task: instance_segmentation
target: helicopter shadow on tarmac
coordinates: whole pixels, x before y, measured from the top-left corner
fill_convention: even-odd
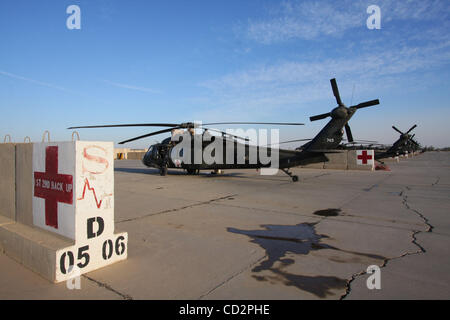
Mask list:
[[[116,167],[115,169],[114,167],[114,171],[121,172],[132,173],[139,174],[156,175],[160,176],[160,170],[155,168],[127,168],[123,167],[119,168]],[[174,175],[186,175],[186,173],[182,171],[173,170],[169,170],[167,174]]]
[[[368,258],[373,261],[382,262],[387,258],[374,254],[350,251],[335,247],[321,241],[330,237],[329,236],[317,233],[316,228],[317,222],[313,223],[301,223],[294,225],[260,225],[261,229],[251,230],[244,230],[231,227],[226,228],[228,232],[247,236],[251,239],[250,242],[259,245],[266,253],[265,258],[252,268],[252,277],[256,280],[261,282],[276,283],[282,283],[287,286],[294,286],[300,290],[309,292],[320,298],[325,298],[333,293],[334,290],[341,290],[347,288],[347,280],[330,275],[309,275],[295,274],[288,271],[289,266],[301,263],[301,259],[297,256],[306,256],[315,251],[328,249],[346,254],[340,257],[334,256],[330,256],[328,259],[334,262],[341,263],[362,263],[361,257]],[[323,217],[345,215],[340,209],[327,209],[314,212],[313,215],[321,216]]]
[[[195,176],[203,178],[221,179],[222,178],[237,178],[255,180],[262,181],[260,180],[275,181],[280,181],[284,182],[289,181],[281,177],[277,178],[276,176],[265,176],[266,178],[260,175],[256,176],[250,175],[244,173],[238,172],[234,172],[218,174],[212,174],[209,172],[201,172],[195,175],[191,175],[184,171],[174,170],[168,170],[168,176],[172,175],[177,176]],[[160,170],[155,168],[128,168],[123,167],[119,168],[114,168],[114,171],[121,172],[130,173],[151,175],[160,176]]]

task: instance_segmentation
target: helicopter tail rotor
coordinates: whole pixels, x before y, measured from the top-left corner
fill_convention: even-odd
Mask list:
[[[314,121],[323,119],[328,117],[346,119],[345,125],[345,129],[348,141],[353,143],[353,137],[348,121],[356,110],[376,105],[380,103],[378,99],[367,101],[350,107],[346,107],[342,102],[337,84],[336,79],[332,78],[330,81],[333,93],[337,103],[339,105],[330,112],[310,117],[310,121]]]
[[[336,80],[335,78],[334,78],[330,80],[330,81],[332,88],[333,93],[336,99],[338,106],[343,106],[342,100],[341,100],[340,96],[339,91]]]
[[[322,114],[310,117],[310,121],[314,121],[323,119],[329,117],[331,117],[331,113],[324,113],[326,114]]]
[[[394,126],[392,126],[393,129],[402,135],[403,135],[403,132],[398,129]]]
[[[406,133],[407,134],[408,134],[418,126],[416,124],[410,128]]]
[[[353,142],[354,141],[353,138],[350,127],[347,123],[345,126],[346,136],[347,134],[347,139],[349,142]]]

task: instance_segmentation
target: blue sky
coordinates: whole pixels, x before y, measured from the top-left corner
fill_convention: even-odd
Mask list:
[[[293,121],[306,123],[301,127],[281,127],[281,140],[313,137],[327,121],[309,122],[309,116],[329,112],[336,104],[328,80],[336,77],[343,102],[348,105],[378,98],[381,102],[380,106],[359,110],[350,122],[355,139],[377,140],[384,143],[391,143],[399,136],[390,126],[405,130],[417,123],[416,138],[424,145],[449,146],[450,126],[450,1],[436,1],[280,1],[153,1],[93,0],[87,1],[43,0],[39,1],[1,0],[0,8],[0,138],[9,133],[15,142],[22,142],[26,135],[39,142],[45,130],[50,130],[52,141],[71,140],[69,126],[115,123],[210,121]],[[145,128],[95,129],[78,130],[83,140],[106,140],[116,142],[152,131]],[[74,3],[81,8],[81,30],[69,30],[66,26],[66,8]],[[370,30],[366,27],[367,7],[376,3],[381,9],[381,30]],[[163,135],[128,144],[129,147],[146,147]]]

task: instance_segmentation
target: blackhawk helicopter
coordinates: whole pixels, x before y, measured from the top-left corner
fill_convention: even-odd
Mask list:
[[[377,160],[402,155],[416,151],[420,148],[420,145],[413,139],[415,135],[410,135],[410,132],[415,129],[418,125],[413,125],[405,134],[394,126],[391,127],[400,134],[400,137],[395,141],[393,145],[386,150],[382,151],[375,150],[375,159]]]
[[[249,122],[225,122],[198,124],[191,122],[177,124],[169,123],[152,123],[82,126],[72,127],[67,129],[122,127],[169,127],[166,129],[160,130],[119,142],[121,144],[164,133],[173,132],[179,129],[187,129],[193,137],[198,136],[193,129],[200,128],[203,135],[208,131],[219,131],[223,136],[213,136],[209,142],[201,138],[202,143],[196,146],[193,141],[190,145],[190,150],[182,150],[191,152],[191,161],[179,161],[172,151],[183,139],[174,142],[173,136],[165,139],[160,143],[152,144],[141,161],[147,166],[160,169],[160,175],[166,175],[168,168],[181,168],[186,170],[188,174],[194,174],[202,170],[211,170],[216,171],[230,169],[258,169],[271,167],[272,163],[265,163],[260,156],[260,151],[265,151],[269,156],[274,152],[278,152],[278,168],[289,175],[294,182],[298,181],[298,176],[292,174],[289,168],[313,163],[329,161],[325,153],[341,152],[336,150],[342,140],[344,128],[349,142],[354,141],[348,122],[358,109],[380,104],[378,99],[365,102],[349,107],[345,106],[341,99],[335,78],[331,80],[331,86],[338,106],[330,112],[310,117],[310,122],[330,117],[332,118],[319,133],[312,139],[304,139],[292,140],[288,142],[311,140],[294,150],[282,149],[264,146],[254,146],[247,143],[248,139],[206,127],[216,125],[246,125],[250,124],[259,125],[304,125],[300,123]],[[223,144],[223,161],[194,163],[193,159],[196,151],[203,152],[212,143]],[[244,157],[237,159],[238,150],[244,150]],[[252,152],[258,156],[250,162]],[[232,161],[226,161],[230,156],[230,151]],[[230,149],[226,144],[234,146]],[[244,144],[238,140],[245,140]]]

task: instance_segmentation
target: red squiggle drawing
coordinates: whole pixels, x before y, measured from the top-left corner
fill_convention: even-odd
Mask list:
[[[92,151],[97,150],[98,153],[99,149],[105,156],[107,155],[107,151],[106,149],[99,146],[94,145],[90,145],[90,146],[85,147],[83,151],[83,158],[86,159],[82,161],[82,167],[83,173],[88,172],[94,174],[101,174],[105,172],[108,168],[109,167],[109,163],[107,159],[101,156],[95,155],[89,153],[88,150]],[[105,165],[103,169],[99,171],[95,169],[92,166],[93,163],[98,163],[96,164]],[[85,167],[87,166],[88,168]]]
[[[83,200],[85,197],[86,188],[90,191],[92,191],[97,208],[100,209],[101,205],[103,200],[98,201],[95,190],[93,187],[90,187],[89,181],[86,177],[85,179],[85,183],[83,189],[82,197],[77,199],[78,200]],[[112,196],[112,194],[108,194],[105,196]]]

